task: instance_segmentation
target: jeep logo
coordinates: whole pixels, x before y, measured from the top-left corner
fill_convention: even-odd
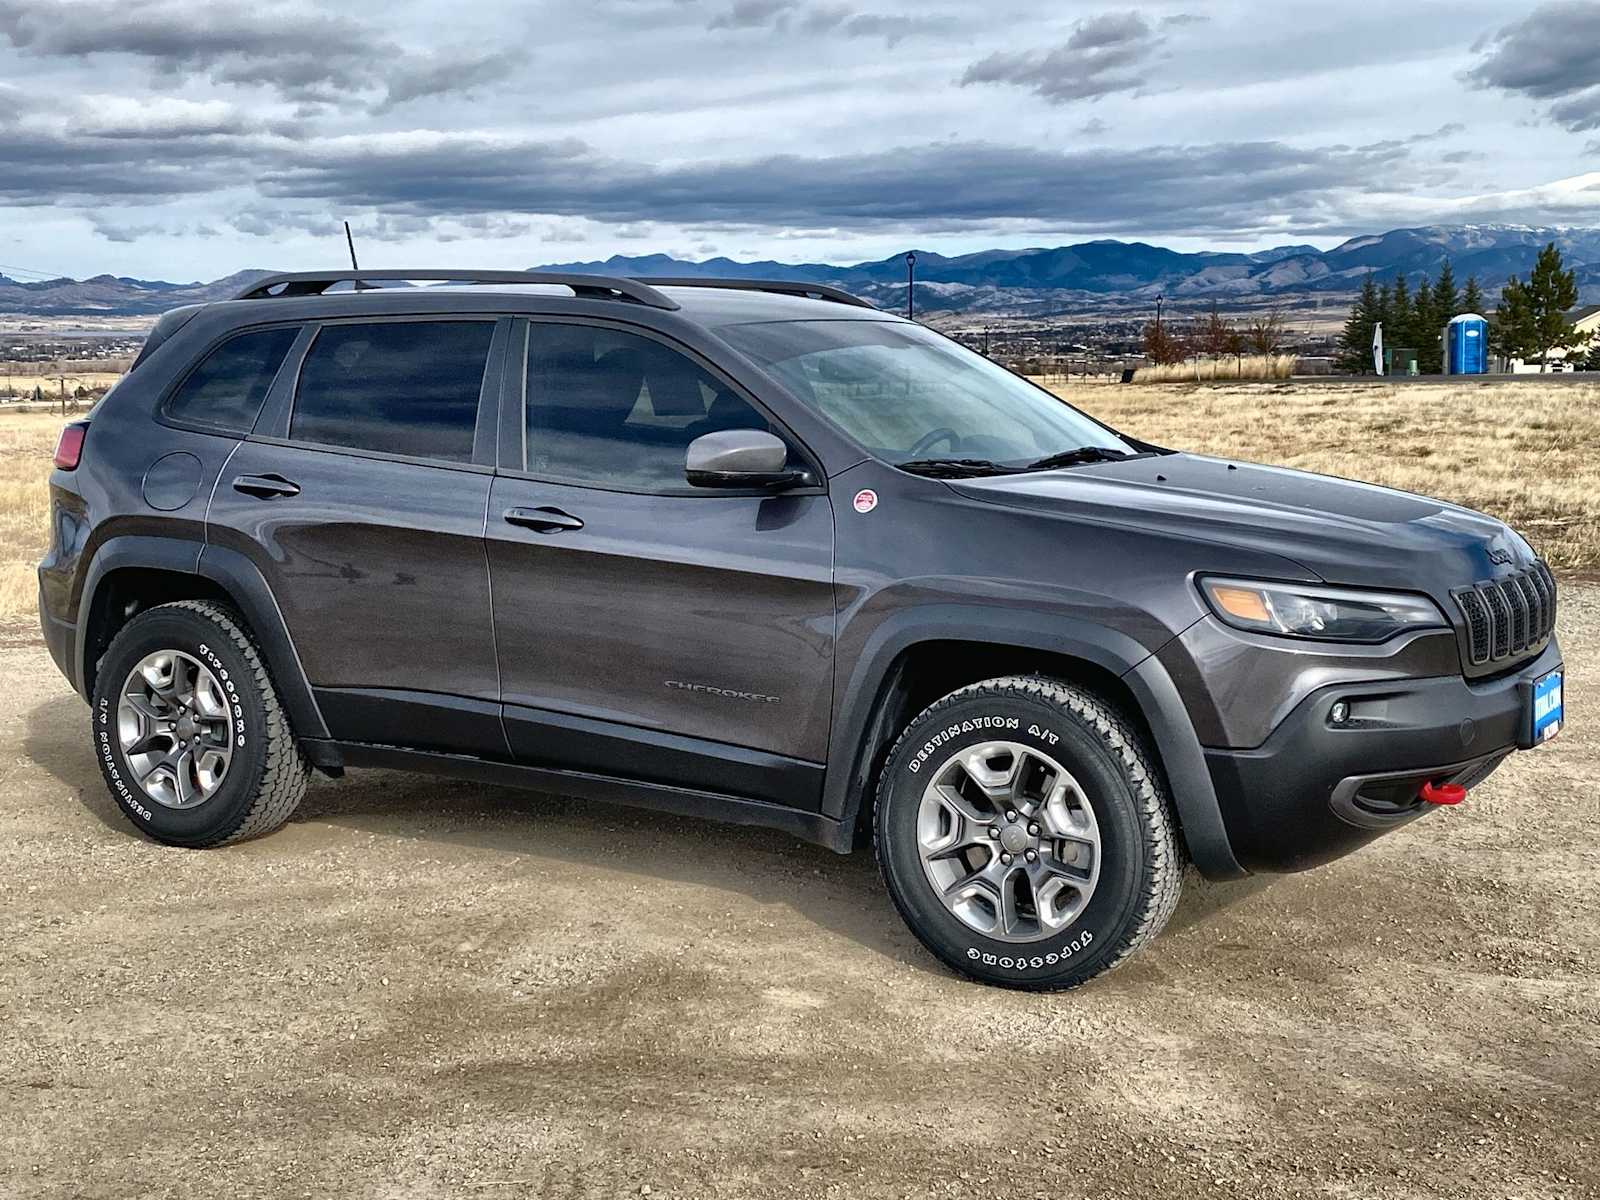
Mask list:
[[[1510,551],[1500,547],[1494,547],[1488,550],[1488,557],[1491,562],[1501,565],[1510,565],[1514,560],[1512,553]]]

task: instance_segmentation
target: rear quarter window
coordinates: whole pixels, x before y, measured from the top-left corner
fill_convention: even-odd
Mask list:
[[[187,376],[164,405],[165,416],[181,423],[244,436],[251,431],[276,375],[298,334],[299,328],[291,326],[248,332],[233,336],[211,351]]]

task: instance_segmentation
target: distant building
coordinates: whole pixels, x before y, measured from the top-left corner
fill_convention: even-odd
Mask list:
[[[1548,362],[1547,371],[1562,372],[1579,369],[1579,365],[1596,343],[1592,340],[1600,335],[1600,305],[1589,305],[1573,310],[1567,314],[1567,319],[1572,322],[1578,336],[1585,341],[1575,348],[1552,348],[1547,355]],[[1512,373],[1540,373],[1540,362],[1513,358],[1505,361],[1505,371]],[[1573,360],[1572,364],[1567,361],[1570,355]]]

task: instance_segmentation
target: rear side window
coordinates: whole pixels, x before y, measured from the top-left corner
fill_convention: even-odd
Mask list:
[[[188,376],[166,405],[166,414],[174,420],[241,435],[250,433],[278,370],[299,333],[298,327],[282,327],[240,334],[217,346]]]
[[[289,429],[291,439],[393,454],[465,462],[471,461],[481,391],[494,322],[444,321],[430,322],[364,323],[324,327],[311,347],[302,370]]]

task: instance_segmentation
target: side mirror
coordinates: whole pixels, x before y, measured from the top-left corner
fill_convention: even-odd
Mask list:
[[[702,435],[689,444],[686,457],[686,477],[690,485],[715,488],[788,488],[812,481],[809,471],[788,468],[788,447],[780,438],[763,430],[727,430]]]

